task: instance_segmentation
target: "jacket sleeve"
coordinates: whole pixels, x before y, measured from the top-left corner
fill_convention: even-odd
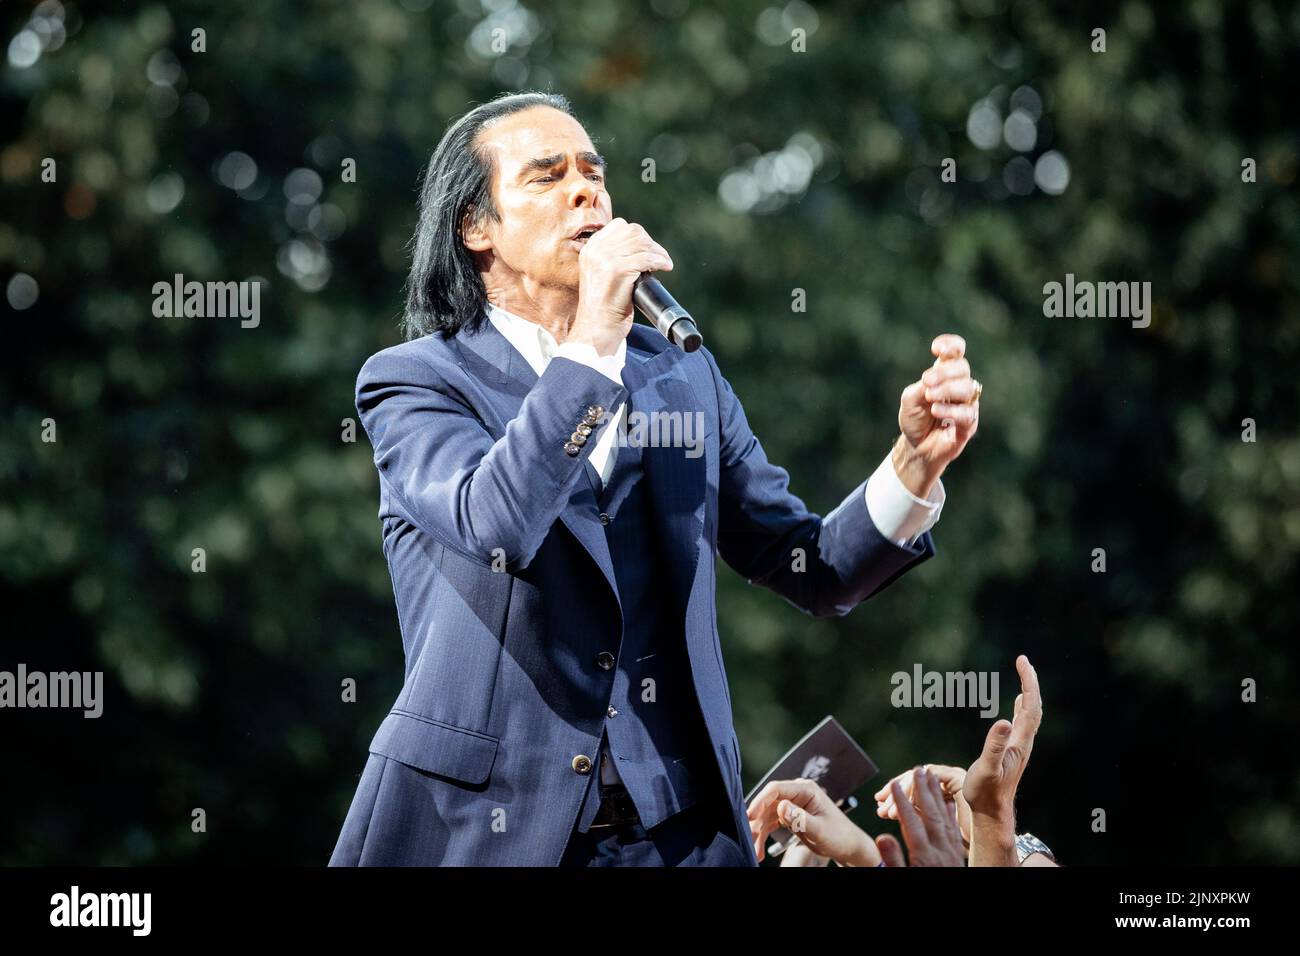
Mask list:
[[[506,570],[515,571],[528,566],[569,499],[573,483],[626,393],[626,387],[587,365],[559,356],[552,359],[499,439],[494,439],[480,419],[431,363],[398,347],[373,355],[363,366],[357,380],[356,407],[374,450],[374,461],[385,489],[415,524],[449,548],[489,567],[503,553]],[[564,446],[591,405],[603,408],[599,421],[578,454],[570,457]]]
[[[803,501],[789,491],[789,472],[769,462],[761,444],[749,426],[742,405],[709,352],[702,348],[711,368],[719,400],[720,420],[719,506],[718,549],[723,559],[749,582],[769,588],[797,608],[814,616],[841,616],[894,581],[901,573],[934,555],[930,532],[919,537],[912,548],[903,548],[881,536],[871,519],[865,501],[866,478],[825,518],[808,511]]]

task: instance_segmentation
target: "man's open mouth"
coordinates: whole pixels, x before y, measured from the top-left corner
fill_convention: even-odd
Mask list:
[[[593,235],[602,228],[602,224],[592,224],[584,227],[571,237],[575,241],[584,243]]]

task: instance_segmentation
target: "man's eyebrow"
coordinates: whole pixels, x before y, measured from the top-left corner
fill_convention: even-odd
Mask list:
[[[538,157],[527,160],[521,168],[520,178],[533,172],[547,170],[561,163],[565,158],[563,154],[555,154],[550,156]],[[578,159],[590,165],[599,167],[603,171],[606,167],[606,162],[603,156],[594,152],[584,151],[577,154]]]

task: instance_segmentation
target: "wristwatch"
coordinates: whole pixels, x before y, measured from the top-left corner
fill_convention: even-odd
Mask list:
[[[1016,836],[1015,843],[1019,866],[1032,854],[1039,853],[1056,862],[1054,855],[1048,846],[1031,833],[1027,832]]]

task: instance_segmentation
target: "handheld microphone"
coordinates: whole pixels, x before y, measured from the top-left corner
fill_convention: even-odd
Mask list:
[[[687,353],[697,350],[702,345],[702,336],[689,313],[671,296],[661,283],[649,273],[644,273],[634,282],[632,299],[634,306],[668,339]]]

